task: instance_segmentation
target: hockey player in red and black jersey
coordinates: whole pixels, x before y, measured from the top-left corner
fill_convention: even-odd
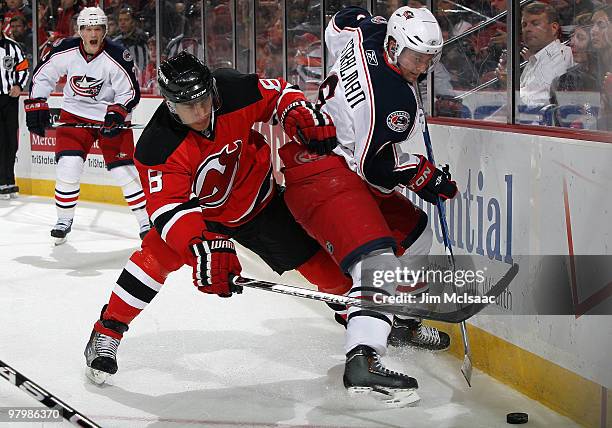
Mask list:
[[[62,76],[66,75],[67,81],[63,91],[63,103],[59,120],[66,123],[86,123],[97,124],[101,128],[58,128],[55,150],[56,166],[55,198],[58,220],[51,232],[56,244],[64,243],[67,235],[71,230],[75,209],[80,191],[80,182],[86,156],[97,139],[107,167],[117,184],[121,187],[124,197],[139,223],[141,239],[149,231],[150,225],[145,206],[145,198],[133,160],[134,144],[132,131],[121,127],[131,119],[131,113],[140,100],[140,91],[134,72],[134,63],[128,50],[105,38],[107,26],[107,17],[99,7],[89,7],[82,10],[77,19],[80,37],[64,39],[57,43],[43,59],[34,72],[30,88],[30,98],[25,100],[26,124],[31,133],[44,137],[46,129],[50,127],[50,117],[47,99]]]
[[[104,382],[107,376],[117,371],[116,350],[129,324],[157,295],[169,274],[184,265],[191,265],[194,284],[200,291],[226,297],[241,291],[231,284],[230,275],[240,275],[241,268],[234,246],[233,239],[258,254],[278,274],[295,269],[318,287],[347,286],[349,280],[317,242],[306,234],[289,213],[273,179],[270,148],[262,135],[252,129],[255,122],[267,122],[274,116],[280,118],[281,124],[291,138],[298,132],[311,141],[329,141],[335,139],[335,129],[328,115],[316,111],[300,91],[280,79],[260,79],[254,74],[245,75],[231,69],[219,69],[212,72],[194,56],[184,51],[162,63],[158,71],[158,82],[164,101],[152,117],[136,146],[135,160],[147,199],[147,209],[155,226],[143,240],[141,249],[133,254],[120,275],[109,301],[95,325],[85,352],[89,378],[98,383]]]
[[[320,86],[318,106],[321,114],[329,114],[335,123],[338,144],[334,149],[326,143],[309,142],[320,153],[328,152],[327,156],[309,156],[302,145],[291,141],[278,151],[285,165],[286,203],[296,219],[331,255],[338,264],[352,279],[352,288],[344,290],[352,297],[367,298],[373,284],[368,283],[375,271],[393,272],[405,268],[417,271],[423,268],[432,243],[432,234],[426,214],[395,189],[398,185],[407,187],[428,202],[453,198],[458,189],[448,174],[432,165],[423,155],[406,152],[403,146],[410,146],[409,139],[415,132],[419,121],[415,85],[419,77],[431,69],[440,56],[443,44],[442,33],[434,16],[426,8],[401,7],[393,13],[388,22],[382,17],[373,17],[365,10],[358,7],[348,7],[337,13],[326,28],[325,41],[332,57],[337,58],[327,78]],[[385,369],[378,358],[386,352],[387,345],[410,345],[433,350],[447,349],[450,343],[450,336],[415,319],[405,319],[351,306],[347,312],[345,386],[356,391],[381,390],[394,394],[417,387],[417,381],[411,377]],[[374,292],[395,295],[397,282],[390,281]],[[418,294],[426,291],[426,284],[413,284],[407,291]],[[407,402],[418,397],[402,397]],[[365,377],[363,367],[370,367]]]

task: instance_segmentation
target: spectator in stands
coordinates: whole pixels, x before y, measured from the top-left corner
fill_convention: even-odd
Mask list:
[[[599,85],[595,73],[596,66],[594,52],[591,43],[590,31],[591,23],[591,13],[586,13],[576,17],[573,23],[574,29],[571,37],[570,42],[574,64],[565,74],[561,76],[555,86],[557,91],[599,91]]]
[[[117,41],[120,41],[131,54],[135,64],[139,71],[145,70],[149,57],[147,49],[147,37],[143,30],[137,27],[136,22],[134,18],[132,9],[128,8],[123,8],[118,15],[118,23],[121,34]]]
[[[444,48],[440,61],[436,65],[434,69],[434,77],[435,81],[436,95],[453,95],[452,89],[472,89],[476,84],[479,77],[473,62],[474,54],[474,48],[468,39],[461,39]],[[443,20],[439,22],[443,37],[445,43],[451,36],[451,30],[449,21]]]
[[[612,5],[607,5],[596,9],[591,19],[592,24],[591,33],[591,40],[596,57],[596,62],[597,66],[595,72],[596,78],[600,82],[601,100],[600,113],[598,121],[598,129],[608,131],[612,130]]]
[[[43,1],[38,2],[37,13],[38,24],[37,33],[37,37],[40,48],[39,49],[39,57],[42,57],[42,53],[48,40],[49,35],[47,31],[50,12],[50,8],[48,4]]]
[[[527,49],[523,49],[521,53],[528,62],[521,74],[520,81],[520,95],[521,103],[529,107],[541,106],[550,104],[552,96],[551,92],[553,81],[565,73],[573,64],[571,48],[560,43],[558,38],[559,26],[559,19],[555,9],[550,5],[536,1],[523,8],[521,20],[522,39]],[[498,76],[502,82],[506,82],[506,60],[502,59],[497,69]]]
[[[15,16],[22,16],[27,20],[25,21],[31,23],[32,19],[32,11],[28,5],[24,4],[24,0],[6,0],[6,9],[4,12],[4,19],[2,22],[2,27],[0,30],[9,37],[12,37],[11,32],[10,24],[10,20]]]
[[[499,59],[506,48],[507,38],[507,26],[504,18],[484,28],[471,38],[474,47],[475,57],[475,67],[480,78],[478,83],[487,82],[494,78]],[[507,0],[490,0],[489,4],[492,16],[495,16],[507,10]]]
[[[121,38],[121,35],[116,18],[112,15],[108,15],[107,18],[107,32],[106,36],[112,40],[117,40],[115,39]]]
[[[141,89],[141,93],[146,94],[159,94],[157,83],[156,50],[156,37],[151,37],[147,40],[147,44],[149,59],[146,67],[139,76],[139,82]]]
[[[573,32],[575,17],[588,13],[593,13],[593,4],[591,0],[550,0],[550,5],[554,7],[559,15],[562,38],[562,40],[567,40]]]
[[[213,69],[223,67],[233,67],[232,36],[232,19],[228,1],[222,1],[213,8],[211,13],[207,13],[207,31],[206,35],[207,45],[207,56],[209,65]]]
[[[106,6],[104,10],[107,16],[113,16],[118,22],[120,11],[126,8],[127,8],[124,4],[124,0],[110,0],[107,5],[105,1],[105,6]]]
[[[56,25],[54,31],[54,39],[69,37],[74,35],[72,19],[82,8],[80,1],[70,0],[61,0],[60,7],[58,7],[58,11]]]
[[[19,43],[26,54],[30,67],[33,62],[33,37],[31,29],[29,27],[25,17],[21,15],[16,15],[11,18],[10,23],[11,33],[12,39]]]
[[[451,38],[461,34],[471,28],[472,24],[463,18],[462,13],[454,13],[455,7],[452,1],[446,0],[439,0],[436,7],[435,14],[438,21],[447,21],[450,25],[450,29],[449,34]]]

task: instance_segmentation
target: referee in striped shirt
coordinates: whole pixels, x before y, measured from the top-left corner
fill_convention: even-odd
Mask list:
[[[24,52],[18,43],[4,36],[0,28],[0,199],[9,199],[17,196],[18,188],[15,183],[14,168],[18,142],[18,102],[19,96],[29,77],[28,61]]]

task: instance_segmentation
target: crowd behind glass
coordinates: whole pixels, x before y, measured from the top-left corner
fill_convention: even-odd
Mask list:
[[[108,18],[108,38],[123,44],[132,53],[143,94],[157,95],[155,63],[184,49],[206,60],[211,68],[234,67],[244,72],[256,72],[265,77],[284,76],[288,81],[298,84],[313,100],[325,73],[321,47],[322,30],[333,14],[345,5],[351,4],[369,8],[373,14],[387,17],[399,6],[423,7],[425,0],[392,1],[290,0],[285,1],[257,0],[159,1],[159,28],[156,22],[156,0],[105,0],[102,4]],[[612,128],[612,0],[558,0],[526,1],[521,1],[521,68],[517,123],[608,131]],[[434,72],[434,114],[438,116],[507,122],[506,68],[508,20],[508,0],[435,0],[432,6],[448,43]],[[3,33],[22,44],[32,64],[36,36],[36,59],[42,58],[58,40],[77,35],[76,20],[81,7],[94,5],[94,1],[64,0],[42,0],[29,4],[27,0],[0,0]],[[36,5],[36,28],[33,27],[33,5]]]

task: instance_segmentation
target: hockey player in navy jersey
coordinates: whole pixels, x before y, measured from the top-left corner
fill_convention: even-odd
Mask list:
[[[428,202],[435,203],[437,197],[452,199],[457,192],[457,187],[448,174],[432,165],[424,156],[407,152],[403,147],[419,127],[416,87],[418,77],[430,71],[440,56],[443,44],[442,33],[434,16],[426,8],[401,7],[392,14],[388,22],[382,17],[373,17],[365,10],[358,7],[348,7],[337,13],[326,28],[325,41],[335,63],[320,88],[318,104],[320,114],[330,115],[336,127],[338,146],[328,142],[302,141],[289,143],[279,150],[285,166],[286,202],[296,219],[330,254],[352,281],[351,289],[322,291],[343,292],[352,297],[364,298],[370,291],[395,295],[397,282],[386,282],[382,289],[373,289],[368,280],[376,270],[393,272],[400,268],[421,269],[432,244],[432,234],[426,214],[395,189],[398,185],[407,187]],[[378,358],[386,352],[387,345],[410,345],[433,350],[447,349],[451,340],[447,334],[422,324],[420,320],[394,318],[386,314],[351,306],[347,313],[345,386],[354,391],[382,391],[395,396],[419,386],[414,378],[386,369]],[[410,292],[419,293],[426,290],[426,284],[413,284]],[[321,157],[307,152],[303,143],[313,146]]]
[[[55,199],[58,219],[51,232],[56,244],[62,244],[71,230],[76,206],[80,191],[80,181],[86,157],[94,142],[98,140],[107,168],[122,191],[126,201],[136,217],[140,227],[139,233],[142,239],[151,227],[145,207],[145,198],[133,160],[134,143],[132,131],[120,128],[130,121],[132,112],[140,100],[140,91],[134,72],[134,64],[129,51],[105,38],[107,27],[107,17],[99,7],[86,7],[80,13],[77,20],[80,37],[62,39],[44,56],[34,72],[30,88],[30,98],[25,100],[26,122],[30,132],[43,137],[51,124],[47,99],[60,78],[65,75],[67,79],[63,92],[63,103],[59,121],[69,123],[86,123],[99,124],[99,129],[72,128],[66,127],[58,128],[55,150],[56,172]]]

